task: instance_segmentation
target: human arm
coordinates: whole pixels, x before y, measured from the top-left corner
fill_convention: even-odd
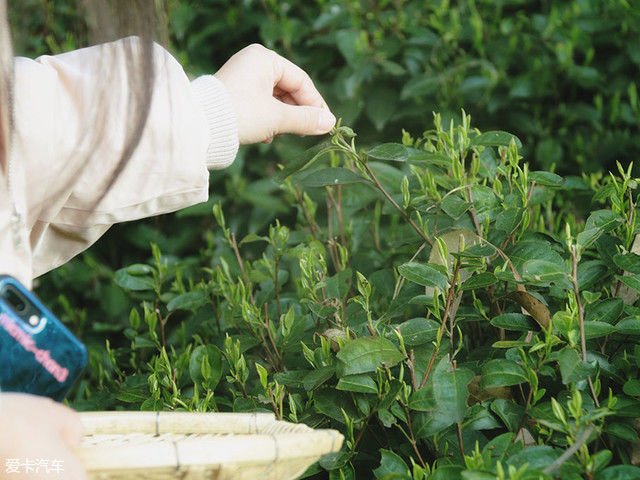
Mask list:
[[[238,144],[265,141],[280,133],[316,134],[328,132],[335,121],[309,78],[302,70],[264,47],[250,46],[232,57],[215,76],[204,76],[190,83],[178,62],[159,46],[153,47],[157,74],[148,118],[138,144],[126,167],[96,207],[96,203],[124,147],[127,131],[127,83],[122,65],[116,61],[107,78],[98,77],[102,69],[96,68],[96,58],[121,58],[118,52],[129,39],[52,57],[42,57],[37,61],[22,59],[16,63],[16,155],[25,163],[28,218],[27,222],[34,256],[34,277],[65,262],[97,240],[112,224],[173,211],[206,200],[208,193],[208,169],[223,168],[233,162]],[[96,146],[83,138],[96,127],[91,106],[98,87],[114,94],[109,107],[109,121],[104,123],[100,141]]]

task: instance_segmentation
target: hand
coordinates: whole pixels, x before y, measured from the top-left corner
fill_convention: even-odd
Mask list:
[[[243,49],[231,57],[218,71],[215,75],[227,88],[236,110],[240,144],[268,142],[276,135],[283,133],[294,133],[300,135],[316,135],[328,133],[334,125],[336,120],[308,75],[293,63],[259,44],[253,44]]]
[[[72,410],[47,398],[27,394],[9,393],[1,393],[0,398],[0,478],[16,479],[83,480],[87,478],[85,471],[70,449],[79,445],[83,434],[82,425],[78,415]],[[49,474],[42,465],[35,473],[35,466],[27,472],[26,461],[35,462],[39,460],[49,461]],[[19,473],[8,473],[12,460],[20,462]],[[56,474],[52,468],[56,463],[63,470]]]

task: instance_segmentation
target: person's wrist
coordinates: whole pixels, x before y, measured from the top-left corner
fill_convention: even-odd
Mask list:
[[[208,146],[206,156],[206,164],[209,169],[222,169],[232,164],[239,148],[237,117],[232,100],[224,84],[213,75],[204,75],[191,82],[194,95],[203,112],[207,126],[208,138]]]

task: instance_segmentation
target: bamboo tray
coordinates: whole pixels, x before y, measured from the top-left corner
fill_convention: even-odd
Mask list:
[[[193,480],[197,479],[218,480],[287,480],[296,478],[315,462],[325,455],[339,451],[344,437],[335,430],[315,430],[305,425],[278,421],[273,414],[248,413],[124,412],[84,412],[81,416],[86,436],[76,453],[84,465],[91,480],[142,479],[156,480],[175,479]]]

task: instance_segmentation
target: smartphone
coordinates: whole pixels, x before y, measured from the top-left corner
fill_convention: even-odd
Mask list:
[[[63,399],[83,370],[87,362],[87,352],[85,347],[42,303],[38,298],[13,277],[0,274],[0,390],[5,391],[29,393],[49,397],[60,402]]]

